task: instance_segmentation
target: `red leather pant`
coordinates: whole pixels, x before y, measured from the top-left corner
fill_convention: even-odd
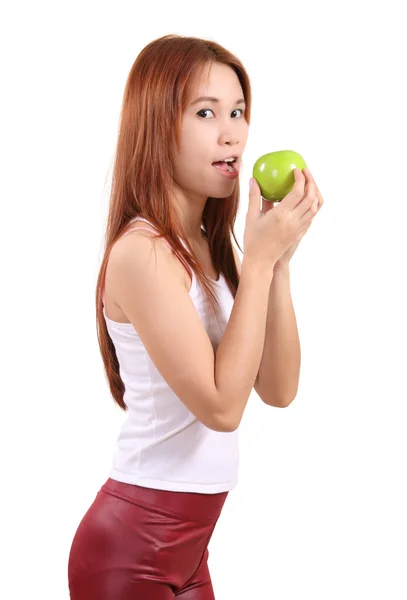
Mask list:
[[[95,499],[78,526],[71,545],[68,566],[68,579],[71,600],[169,600],[176,597],[182,600],[215,600],[207,562],[208,556],[208,545],[228,493],[206,494],[157,490],[119,482],[109,478],[97,494]]]

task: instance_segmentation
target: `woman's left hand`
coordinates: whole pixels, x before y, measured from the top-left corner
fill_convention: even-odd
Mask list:
[[[302,172],[306,178],[304,198],[306,195],[315,197],[317,204],[317,214],[324,203],[323,198],[308,168],[304,168]],[[300,233],[296,240],[286,251],[280,258],[275,265],[274,270],[287,267],[299,244],[302,238],[308,230],[313,220],[300,232]],[[262,198],[262,213],[265,214],[274,208],[274,204],[272,201],[268,201]]]

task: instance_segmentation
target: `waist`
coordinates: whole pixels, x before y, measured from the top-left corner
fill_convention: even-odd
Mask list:
[[[216,521],[220,515],[222,509],[229,492],[224,492],[212,494],[207,494],[192,492],[183,492],[155,489],[117,481],[113,479],[108,478],[101,488],[102,491],[130,502],[152,508],[156,512],[160,510],[165,514],[172,513],[189,520],[211,523]]]

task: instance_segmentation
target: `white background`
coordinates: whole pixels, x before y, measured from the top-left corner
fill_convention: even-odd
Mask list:
[[[248,69],[253,89],[252,121],[241,174],[241,196],[237,232],[241,248],[252,164],[263,153],[289,148],[303,155],[326,201],[291,262],[292,291],[302,347],[301,383],[296,400],[285,410],[265,406],[253,391],[240,428],[241,466],[239,484],[230,495],[211,541],[209,562],[217,599],[318,600],[407,599],[406,440],[406,215],[406,40],[401,1],[268,2],[213,2],[16,2],[1,10],[1,241],[2,302],[1,537],[2,555],[0,597],[10,599],[68,600],[67,564],[70,545],[79,522],[107,477],[124,414],[111,399],[97,343],[94,302],[96,280],[101,258],[111,172],[124,84],[134,60],[147,43],[169,32],[213,39],[235,53]]]

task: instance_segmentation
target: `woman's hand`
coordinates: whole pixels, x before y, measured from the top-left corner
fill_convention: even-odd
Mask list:
[[[317,208],[317,214],[324,203],[323,198],[308,168],[304,168],[302,172],[306,179],[304,196],[315,197],[315,201]],[[301,230],[296,240],[277,261],[274,267],[274,272],[277,269],[283,269],[287,267],[299,244],[302,238],[308,230],[312,222],[312,221]],[[262,198],[262,207],[261,212],[265,214],[274,208],[274,204],[272,201],[268,201]],[[294,171],[294,175],[296,178],[296,171]]]

